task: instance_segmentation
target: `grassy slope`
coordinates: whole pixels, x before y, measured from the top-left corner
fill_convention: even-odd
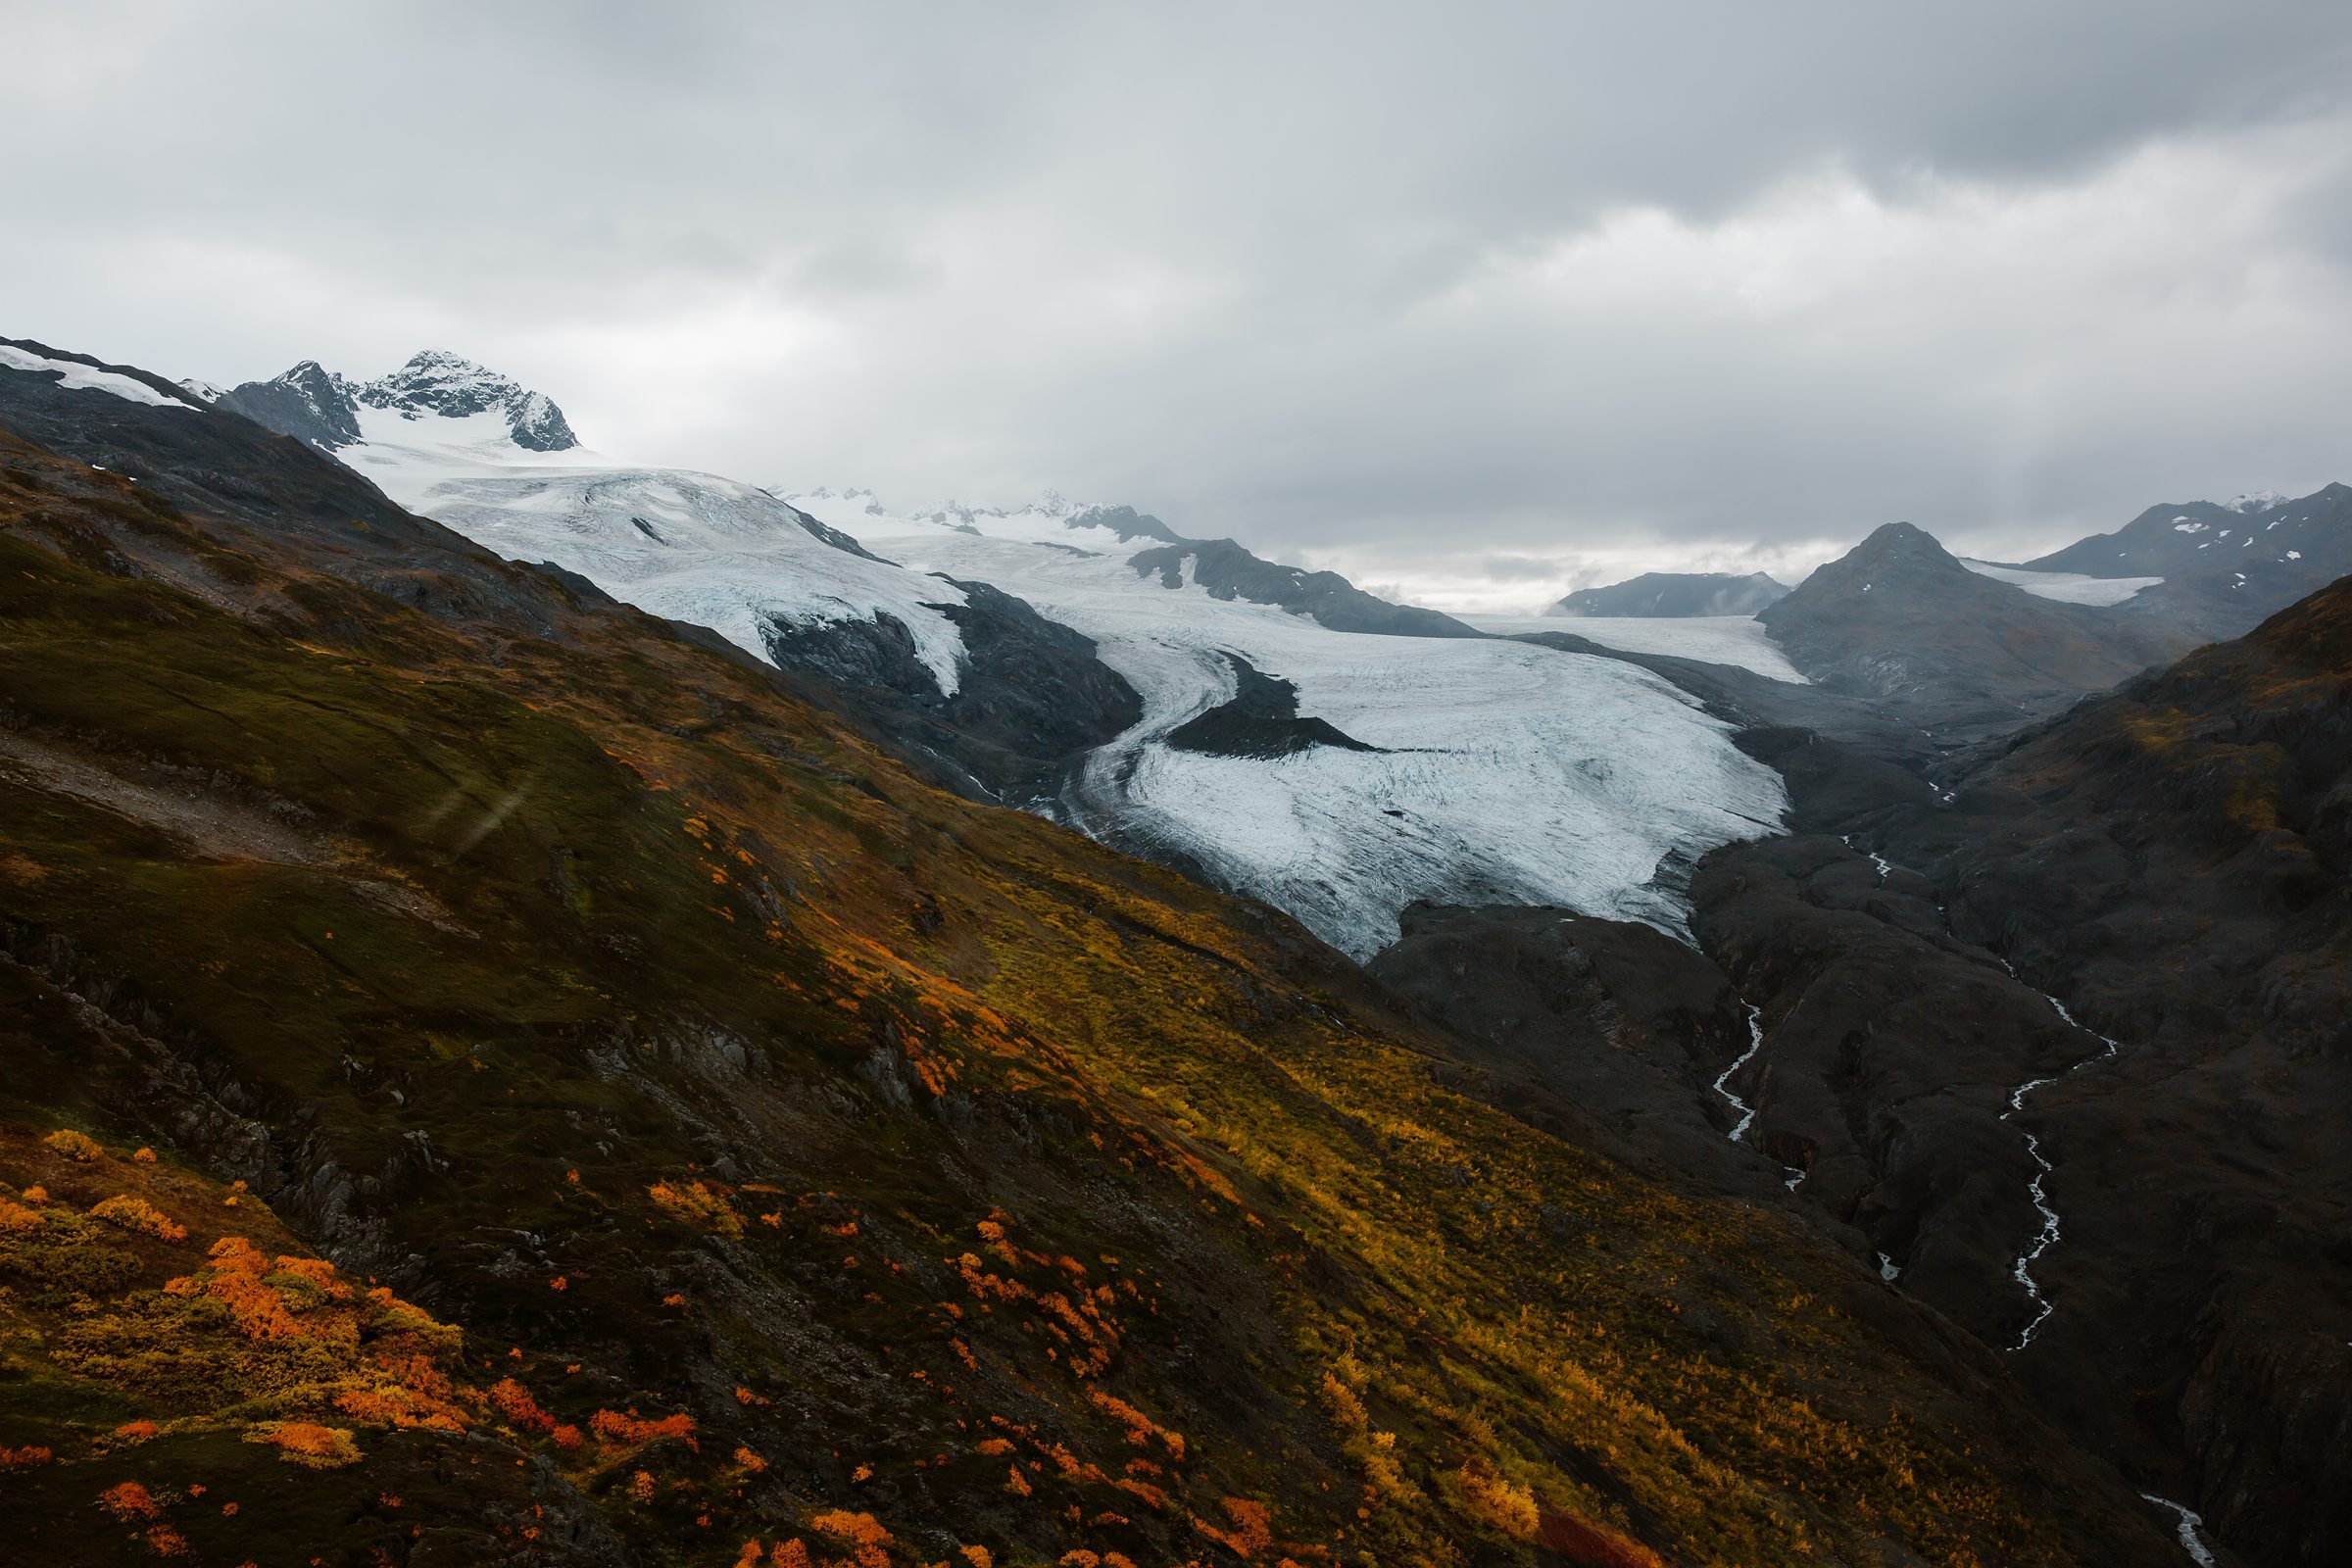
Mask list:
[[[1210,1560],[2024,1563],[2131,1560],[2156,1539],[2053,1451],[1976,1360],[1776,1214],[1670,1196],[1441,1087],[1422,1040],[1340,962],[1280,920],[1027,818],[938,796],[750,674],[628,615],[581,613],[566,645],[470,635],[316,574],[261,537],[194,523],[115,479],[15,444],[0,452],[0,910],[16,959],[0,968],[2,1182],[30,1185],[35,1132],[64,1122],[251,1185],[302,1236],[466,1332],[449,1399],[470,1431],[387,1430],[318,1383],[220,1391],[161,1375],[135,1390],[79,1374],[53,1347],[75,1313],[148,1311],[156,1268],[77,1304],[23,1267],[1,1277],[0,1447],[48,1446],[51,1461],[0,1472],[0,1496],[51,1561],[139,1560],[151,1547],[95,1500],[120,1479],[142,1478],[210,1561],[196,1523],[224,1486],[354,1560],[444,1538],[528,1558],[734,1562],[744,1542],[805,1540],[817,1557],[939,1561],[973,1544],[1002,1561]],[[309,1416],[353,1430],[359,1462],[317,1471],[240,1440],[259,1419]],[[603,1410],[692,1416],[696,1442],[620,1432],[564,1447],[543,1430]],[[487,1396],[510,1375],[550,1414],[536,1424]],[[106,1434],[143,1414],[167,1436],[132,1446]]]

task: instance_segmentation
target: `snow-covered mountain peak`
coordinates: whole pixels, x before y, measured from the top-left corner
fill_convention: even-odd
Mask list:
[[[262,423],[332,454],[364,443],[462,450],[478,457],[503,449],[515,455],[578,452],[579,441],[555,402],[500,373],[446,350],[425,350],[389,374],[357,383],[307,359],[270,380],[245,383],[214,400]],[[373,430],[363,410],[379,416]]]
[[[429,348],[414,356],[403,366],[384,376],[352,389],[358,403],[371,408],[396,411],[411,419],[431,416],[460,419],[487,413],[504,414],[514,444],[532,452],[561,452],[580,446],[560,409],[544,395],[525,388],[512,378],[449,351]]]
[[[2252,514],[2266,512],[2290,499],[2281,492],[2270,490],[2243,493],[2220,504],[2224,509],[2242,514]]]

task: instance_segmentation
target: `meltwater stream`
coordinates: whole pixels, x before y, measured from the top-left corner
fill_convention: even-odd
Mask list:
[[[1729,1141],[1740,1143],[1757,1116],[1757,1110],[1738,1096],[1729,1086],[1729,1081],[1764,1048],[1765,1036],[1761,1022],[1761,1009],[1756,1005],[1742,1002],[1746,1009],[1751,1041],[1750,1047],[1725,1068],[1713,1083],[1713,1088],[1739,1114],[1738,1121],[1728,1134]],[[1790,1193],[1796,1192],[1806,1177],[1803,1167],[1784,1165],[1785,1187]]]
[[[2177,1517],[2179,1542],[2186,1553],[2201,1568],[2217,1568],[2216,1561],[2201,1538],[2203,1521],[2200,1515],[2181,1504],[2153,1494],[2142,1493],[2143,1499],[2169,1511]]]
[[[2028,1195],[2041,1220],[2039,1231],[2021,1251],[2012,1268],[2012,1278],[2024,1289],[2036,1311],[2010,1349],[2013,1353],[2027,1348],[2054,1310],[2032,1274],[2032,1265],[2061,1239],[2061,1217],[2048,1200],[2045,1182],[2054,1167],[2041,1151],[2037,1137],[2030,1130],[2021,1129],[2027,1152],[2037,1168],[2028,1187]],[[2078,1061],[2060,1074],[2026,1081],[2013,1088],[2000,1120],[2007,1121],[2024,1108],[2027,1097],[2036,1090],[2119,1054],[2119,1043],[2081,1024],[2056,998],[2043,993],[2044,999],[2066,1024],[2102,1042],[2102,1050]]]

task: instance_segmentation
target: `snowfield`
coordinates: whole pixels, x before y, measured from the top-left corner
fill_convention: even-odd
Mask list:
[[[919,658],[945,694],[956,692],[963,652],[960,633],[937,606],[963,604],[964,596],[951,584],[858,557],[822,542],[798,522],[789,507],[758,488],[710,474],[611,465],[580,449],[539,454],[514,445],[506,414],[492,411],[458,418],[361,407],[362,443],[336,454],[402,504],[513,560],[554,563],[587,577],[615,598],[657,614],[709,627],[756,656],[769,657],[762,629],[771,620],[809,626],[891,614],[907,627]]]
[[[2163,577],[2132,577],[2103,578],[2072,573],[2039,571],[1961,558],[1961,564],[1975,573],[2016,585],[2029,593],[2058,602],[2093,607],[2109,607],[2126,602],[2143,590],[2163,583]]]
[[[885,514],[869,495],[793,495],[792,503],[907,567],[989,582],[1097,641],[1099,657],[1136,688],[1146,710],[1138,724],[1093,755],[1065,808],[1094,835],[1145,852],[1190,858],[1221,883],[1286,909],[1327,941],[1361,959],[1396,939],[1398,911],[1413,900],[1555,906],[1682,931],[1687,906],[1659,877],[1662,861],[1777,831],[1787,801],[1778,775],[1732,747],[1728,730],[1668,683],[1625,662],[1511,642],[1340,633],[1269,606],[1217,599],[1191,580],[1172,590],[1127,562],[1154,542],[1071,523],[1067,504],[1004,514],[956,509],[937,521]],[[1297,688],[1300,715],[1323,718],[1375,753],[1322,746],[1275,760],[1214,756],[1168,746],[1167,733],[1236,694],[1228,652]]]
[[[1595,643],[1628,652],[1669,656],[1744,668],[1773,679],[1798,684],[1809,683],[1770,639],[1762,623],[1752,616],[1651,617],[1510,616],[1468,614],[1457,617],[1481,630],[1500,635],[1551,632],[1584,637]]]

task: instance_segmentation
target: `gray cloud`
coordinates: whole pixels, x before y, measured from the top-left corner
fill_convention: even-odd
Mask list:
[[[0,172],[13,242],[0,250],[7,330],[214,380],[268,374],[304,356],[369,373],[429,341],[494,363],[558,397],[593,444],[765,481],[873,484],[890,500],[1017,499],[1051,484],[1465,605],[1665,561],[1788,570],[1896,515],[1992,552],[2023,553],[2168,499],[2352,475],[2352,18],[2340,4],[2000,3],[1967,7],[1656,5],[1632,18],[1555,6],[840,7],[0,8],[24,61],[0,109],[16,157]],[[1558,584],[1490,569],[1510,557],[1563,564]]]

